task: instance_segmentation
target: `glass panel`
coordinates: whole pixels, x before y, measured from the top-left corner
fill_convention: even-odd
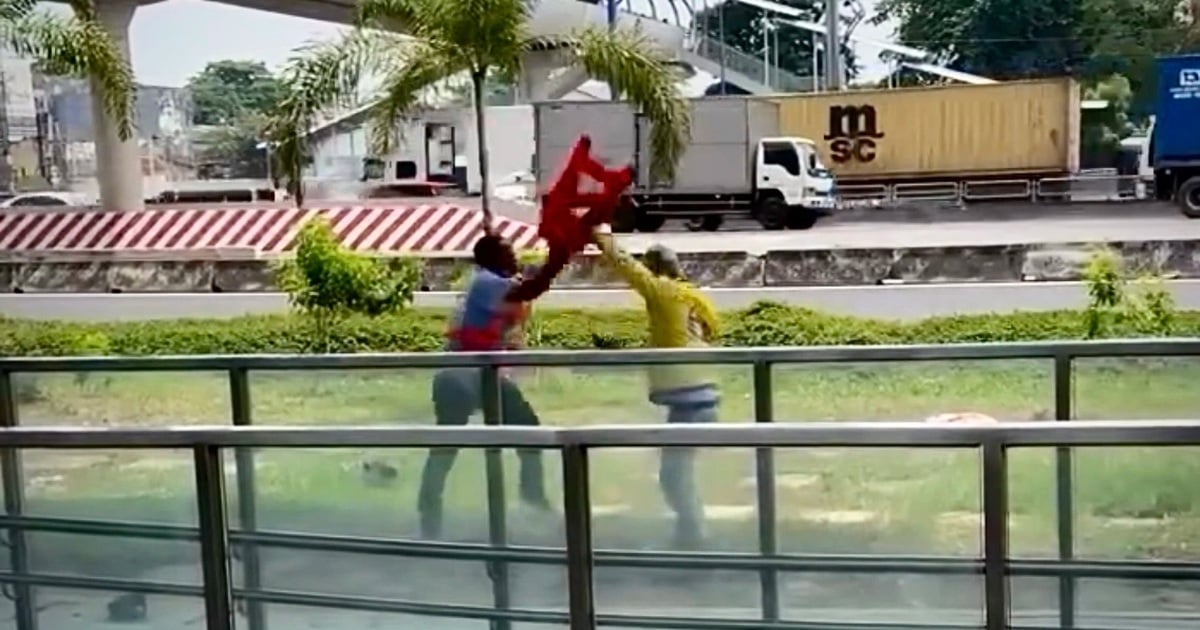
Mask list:
[[[487,620],[424,616],[390,613],[270,604],[266,607],[267,629],[272,630],[309,630],[392,629],[479,630],[488,630],[489,626]],[[554,626],[535,624],[513,624],[514,630],[535,630],[550,629]]]
[[[925,554],[980,557],[982,553],[981,472],[978,451],[971,449],[822,448],[776,449],[776,485],[780,548],[791,553],[894,554],[914,555]]]
[[[1200,387],[1196,387],[1200,374],[1200,357],[1154,357],[1150,358],[1112,358],[1078,359],[1074,361],[1074,418],[1093,420],[1187,418],[1195,417],[1200,410]]]
[[[38,624],[40,628],[59,630],[94,630],[98,628],[120,627],[124,624],[135,624],[139,627],[149,627],[155,630],[191,630],[204,625],[205,613],[203,600],[199,597],[146,595],[105,591],[37,587],[35,596],[38,606]],[[0,628],[15,628],[10,619],[0,623]]]
[[[30,556],[30,570],[34,572],[93,577],[160,581],[178,584],[202,585],[199,542],[152,540],[133,537],[120,537],[33,531],[25,534]]]
[[[1141,580],[1080,579],[1076,583],[1076,626],[1099,630],[1192,630],[1200,624],[1200,584],[1193,582]],[[1058,596],[1058,582],[1057,578],[1019,577],[1011,580],[1012,602],[1012,623],[1014,628],[1060,628]]]
[[[255,424],[322,425],[434,424],[434,417],[431,399],[432,370],[307,370],[303,371],[256,371],[249,374],[253,420]]]
[[[427,452],[423,449],[261,449],[255,454],[259,530],[414,540],[422,537],[422,519],[417,504]],[[493,599],[492,586],[484,561],[454,561],[406,556],[315,551],[261,547],[263,587],[273,589],[491,607]],[[440,541],[485,544],[489,541],[484,459],[481,449],[468,449],[459,453],[445,485]],[[509,544],[551,547],[563,544],[559,475],[545,479],[552,510],[532,510],[518,502],[519,465],[515,453],[504,453]],[[513,562],[508,565],[513,606],[546,609],[566,609],[564,566],[544,566]],[[230,486],[231,513],[237,506],[236,484]],[[551,450],[542,456],[553,463],[559,454]],[[241,584],[240,569],[235,576]]]
[[[1074,449],[1075,474],[1076,553],[1078,557],[1200,561],[1200,484],[1200,447],[1116,447]]]
[[[591,450],[590,461],[593,533],[596,549],[676,550],[754,552],[758,551],[753,450],[725,448],[678,450],[664,454],[658,449],[606,449]],[[694,617],[759,617],[758,575],[750,571],[717,571],[705,569],[653,569],[606,566],[595,569],[597,611],[603,614],[660,615]]]
[[[1009,488],[1009,533],[1010,555],[1014,557],[1035,557],[1039,558],[1058,557],[1058,526],[1055,449],[1043,448],[1022,448],[1009,450],[1007,476]]]
[[[229,387],[227,376],[221,372],[80,372],[74,373],[19,374],[14,377],[20,424],[31,426],[66,425],[107,426],[156,426],[174,424],[228,424],[230,417]]]
[[[984,622],[983,599],[983,577],[974,575],[936,575],[845,573],[799,573],[786,575],[781,581],[781,600],[784,619],[816,623],[876,624],[882,630],[889,624],[908,624],[935,629],[940,625],[952,625],[956,627],[982,627]]]
[[[30,449],[22,452],[26,498],[26,513],[30,515],[129,521],[145,521],[191,525],[196,523],[195,477],[192,452],[184,450],[155,449],[111,450],[66,450]]]
[[[775,418],[780,421],[816,420],[825,421],[916,420],[945,414],[978,413],[1000,420],[1025,421],[1053,418],[1052,364],[1048,361],[1020,360],[995,360],[991,361],[928,361],[889,363],[779,365],[774,368]]]

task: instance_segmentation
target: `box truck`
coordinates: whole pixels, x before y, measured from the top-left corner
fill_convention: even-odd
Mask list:
[[[422,112],[420,116],[404,122],[397,132],[398,138],[394,150],[387,156],[364,159],[361,180],[372,184],[401,185],[435,182],[449,184],[470,195],[482,195],[482,181],[478,166],[477,130],[474,109],[469,106]],[[529,105],[487,107],[485,114],[485,128],[489,152],[490,181],[494,195],[497,187],[513,184],[514,178],[523,180],[531,170],[534,150],[533,108]]]
[[[1154,116],[1149,134],[1149,148],[1143,155],[1149,155],[1155,195],[1160,200],[1174,201],[1185,216],[1200,219],[1200,55],[1161,57],[1156,61],[1158,82]]]
[[[713,98],[691,100],[691,135],[670,181],[651,181],[651,123],[627,103],[607,101],[537,103],[534,108],[535,176],[539,193],[544,192],[558,172],[579,135],[591,136],[593,154],[610,165],[633,164],[636,179],[614,218],[614,231],[656,231],[669,219],[684,219],[692,230],[717,230],[727,217],[751,217],[768,230],[811,228],[820,217],[830,214],[836,206],[834,177],[822,162],[816,143],[808,138],[784,136],[778,132],[778,103],[744,98]]]

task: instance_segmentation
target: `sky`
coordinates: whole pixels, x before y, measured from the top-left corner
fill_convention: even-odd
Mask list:
[[[209,62],[227,59],[261,60],[274,71],[282,66],[297,48],[313,41],[335,38],[343,27],[334,24],[282,15],[200,0],[165,0],[140,7],[135,14],[131,28],[131,47],[134,68],[138,81],[144,84],[167,86],[182,86]],[[876,51],[861,46],[858,51],[866,63],[866,79],[881,76],[886,71],[877,60]],[[855,33],[867,39],[886,40],[891,29],[887,25],[878,27],[863,23]],[[873,11],[874,0],[862,0],[869,16]],[[59,4],[55,10],[65,10]]]

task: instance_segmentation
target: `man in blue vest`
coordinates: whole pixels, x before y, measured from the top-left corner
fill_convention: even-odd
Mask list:
[[[475,269],[462,301],[450,325],[446,347],[447,351],[490,352],[519,348],[519,339],[530,302],[548,290],[553,276],[567,262],[555,256],[537,273],[523,279],[518,278],[518,259],[510,244],[496,234],[482,236],[475,244],[473,253]],[[438,425],[459,426],[467,424],[470,416],[482,408],[481,371],[477,368],[453,368],[438,372],[433,379],[432,396]],[[422,537],[440,538],[443,522],[443,493],[447,477],[454,464],[458,448],[435,448],[430,451],[423,472],[418,502]],[[540,510],[551,510],[546,496],[541,451],[537,449],[517,449],[520,465],[519,494],[523,502]],[[539,426],[539,418],[515,383],[502,371],[499,384],[503,424],[522,426]]]

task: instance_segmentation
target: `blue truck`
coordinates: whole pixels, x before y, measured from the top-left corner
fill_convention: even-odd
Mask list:
[[[1183,214],[1191,218],[1200,218],[1200,55],[1183,55],[1158,58],[1157,63],[1157,93],[1154,119],[1149,136],[1148,156],[1153,173],[1155,196],[1159,199],[1177,203]]]

